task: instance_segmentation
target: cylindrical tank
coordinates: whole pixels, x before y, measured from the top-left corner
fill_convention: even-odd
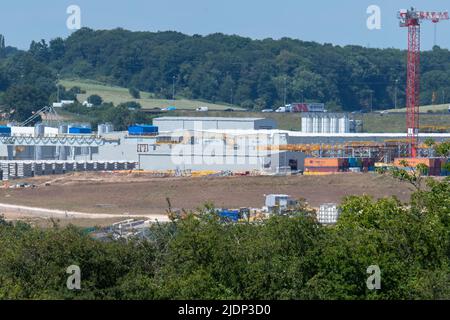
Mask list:
[[[98,136],[101,136],[106,133],[106,125],[104,124],[99,124],[98,127],[98,131],[97,129]]]
[[[58,129],[59,134],[67,134],[68,132],[68,125],[60,125]]]
[[[313,133],[318,133],[320,132],[319,123],[319,118],[316,116],[314,116],[313,119]]]
[[[322,133],[330,133],[330,118],[327,116],[323,116],[322,119]]]
[[[339,133],[348,133],[349,131],[349,120],[348,116],[344,115],[346,116],[342,116],[339,120]]]
[[[339,131],[339,126],[336,116],[332,116],[330,119],[330,132],[333,133],[338,133]]]
[[[35,136],[38,137],[43,137],[45,134],[45,125],[41,123],[39,123],[35,125]]]
[[[307,128],[308,118],[306,117],[302,117],[301,120],[301,129],[302,133],[308,133],[307,129],[309,128]]]
[[[113,124],[109,123],[106,123],[105,126],[106,132],[104,133],[110,133],[114,131],[114,127]]]

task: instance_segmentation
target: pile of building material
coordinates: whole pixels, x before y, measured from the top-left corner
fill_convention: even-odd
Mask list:
[[[322,224],[327,225],[335,224],[337,221],[339,217],[340,212],[339,211],[337,204],[333,203],[328,203],[320,205],[319,210],[317,214],[317,218],[318,222]]]
[[[109,165],[100,164],[96,161],[19,161],[0,161],[0,176],[1,180],[6,181],[12,179],[26,178],[29,177],[45,175],[60,174],[77,171],[114,171],[133,170],[137,167],[137,163],[128,161],[122,161],[108,162]]]

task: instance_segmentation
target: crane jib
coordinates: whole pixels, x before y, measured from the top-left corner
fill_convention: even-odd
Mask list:
[[[423,12],[418,12],[420,19],[429,20],[449,20],[449,16],[448,12],[427,12],[421,11]]]

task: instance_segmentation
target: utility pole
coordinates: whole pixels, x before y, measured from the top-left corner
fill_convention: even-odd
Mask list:
[[[172,92],[172,100],[175,100],[175,84],[176,76],[174,75],[172,79],[173,79]]]
[[[55,102],[59,103],[60,101],[60,91],[59,78],[59,74],[57,74],[57,101]]]
[[[370,94],[370,110],[372,114],[373,111],[373,92],[371,89]]]
[[[395,99],[394,103],[395,105],[395,109],[397,109],[398,99],[397,101],[398,85],[398,81],[400,80],[396,79],[395,82],[395,96],[394,100]]]
[[[283,100],[284,102],[283,106],[286,106],[287,102],[287,79],[285,75],[284,80],[284,98]]]

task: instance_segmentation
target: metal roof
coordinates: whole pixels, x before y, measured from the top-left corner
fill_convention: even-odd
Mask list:
[[[214,133],[222,134],[239,135],[246,135],[265,134],[269,135],[278,134],[286,134],[292,137],[321,137],[325,138],[330,137],[355,138],[406,138],[408,134],[404,133],[303,133],[299,131],[293,131],[274,129],[270,130],[266,129],[256,130],[248,129],[209,129],[203,130],[181,129],[172,131],[175,132],[180,133],[184,131],[194,131]],[[419,137],[442,138],[450,138],[450,133],[419,133]]]
[[[175,120],[182,121],[235,121],[244,122],[260,120],[266,120],[266,118],[251,118],[221,117],[158,117],[160,118],[156,118],[153,120],[171,121]]]

